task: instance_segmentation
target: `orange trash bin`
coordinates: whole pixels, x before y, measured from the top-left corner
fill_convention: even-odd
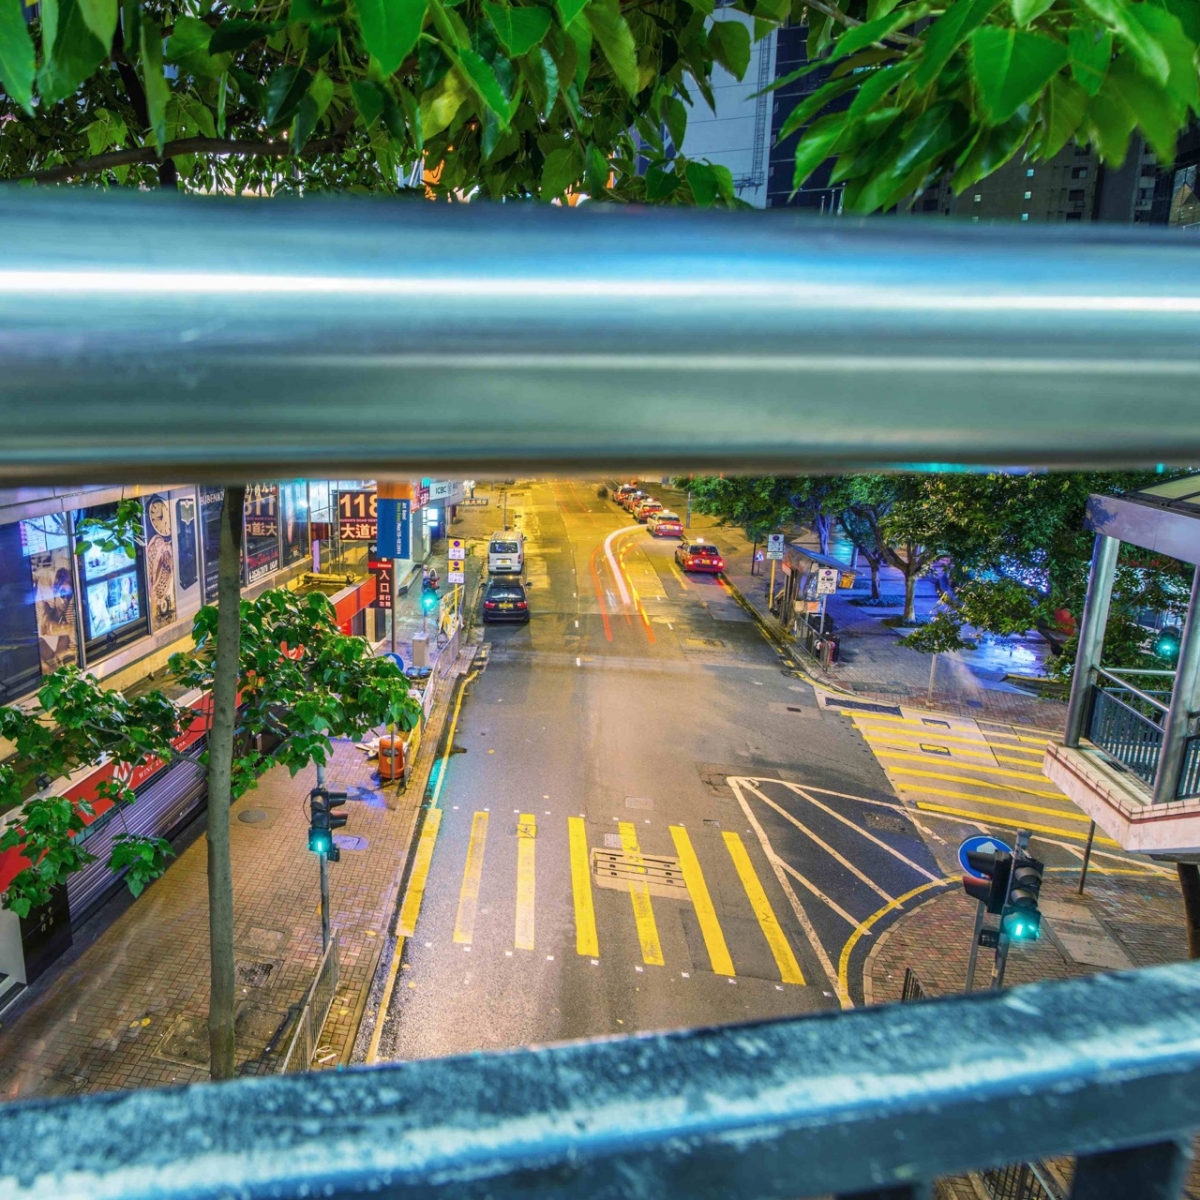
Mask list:
[[[398,735],[382,735],[379,740],[378,758],[379,764],[379,773],[381,781],[403,780],[405,768],[405,748],[403,739]]]

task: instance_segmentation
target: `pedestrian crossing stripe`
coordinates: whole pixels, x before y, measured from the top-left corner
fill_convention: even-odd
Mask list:
[[[682,826],[672,825],[670,829],[686,885],[694,906],[713,972],[719,975],[734,976],[736,972],[703,875],[698,858],[686,829]]]
[[[968,824],[987,825],[995,825],[1015,829],[1027,829],[1032,832],[1045,834],[1077,841],[1086,841],[1086,835],[1048,826],[1010,818],[922,802],[917,802],[915,806],[918,810],[939,814],[944,814],[957,818],[966,818]],[[1119,848],[1119,842],[1096,834],[1094,840],[1095,844],[1115,847]]]
[[[946,789],[923,788],[906,790],[917,790],[919,795],[943,796],[953,799],[965,800],[989,809],[994,808],[1027,812],[1073,822],[1088,823],[1091,819],[1085,814],[1041,806],[980,796],[974,794]],[[980,818],[987,814],[979,813]]]
[[[534,934],[535,926],[535,854],[536,820],[533,814],[522,813],[518,827],[517,858],[517,888],[515,934],[514,944],[516,949],[533,950],[535,946]]]
[[[923,779],[932,779],[947,782],[968,784],[974,787],[1010,792],[1014,792],[1052,799],[1065,799],[1062,793],[1054,790],[1038,789],[1002,782],[998,782],[937,772],[923,771],[909,768],[891,767],[888,772],[894,776],[905,776]],[[931,791],[936,789],[921,789]]]
[[[654,916],[649,890],[645,883],[630,882],[630,891],[632,906],[644,963],[648,965],[665,965]],[[636,828],[631,822],[618,822],[618,829],[623,851],[632,867],[644,869]]]
[[[960,732],[974,728],[980,735],[1012,740],[1020,742],[1031,742],[1045,745],[1054,740],[1053,736],[1030,733],[1009,732],[994,729],[984,730],[969,718],[955,718],[962,723],[955,727],[945,721],[922,717],[897,716],[884,713],[866,713],[859,711],[843,710],[842,715],[850,716],[861,722],[886,723],[904,725],[927,733],[933,725],[949,729],[956,729]]]
[[[735,831],[724,831],[722,835],[752,908],[773,955],[783,983],[804,984],[804,978],[796,959],[755,871],[741,838]]]
[[[922,737],[928,738],[929,734],[928,728],[922,731],[917,726],[910,730],[899,730],[893,731],[893,727],[873,729],[866,726],[863,714],[848,710],[841,710],[841,715],[851,718],[858,724],[861,731],[868,740],[873,740],[919,745]],[[1045,755],[1043,750],[1034,748],[1026,749],[1021,746],[1007,743],[995,743],[982,738],[961,737],[943,733],[939,731],[937,735],[940,742],[948,742],[986,747],[1036,756],[1040,759]]]
[[[941,765],[952,765],[960,770],[983,771],[1002,776],[1044,782],[1046,777],[1040,773],[1015,771],[994,766],[989,763],[969,763],[954,758],[951,764],[942,763]],[[875,752],[878,758],[929,764],[929,760],[925,756],[893,751],[880,750]],[[949,754],[947,750],[942,754]]]

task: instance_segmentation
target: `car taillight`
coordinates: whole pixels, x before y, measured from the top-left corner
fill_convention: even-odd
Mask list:
[[[527,601],[517,601],[516,604],[516,608],[521,609],[527,609]]]
[[[719,570],[723,570],[725,564],[721,558],[717,558],[715,561],[715,564]]]
[[[690,567],[696,565],[697,559],[693,556],[688,555],[686,559],[686,565]]]
[[[497,603],[493,601],[485,601],[484,609],[494,609],[497,607]]]

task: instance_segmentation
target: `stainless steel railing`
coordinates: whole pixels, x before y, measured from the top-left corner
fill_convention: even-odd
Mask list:
[[[279,1075],[311,1070],[322,1032],[332,1006],[339,982],[338,937],[334,934],[322,957],[313,981],[305,995],[288,1048],[278,1068]]]
[[[1092,707],[1088,733],[1090,740],[1131,771],[1149,787],[1153,786],[1163,741],[1162,718],[1155,708],[1133,690],[1095,685],[1093,689]]]

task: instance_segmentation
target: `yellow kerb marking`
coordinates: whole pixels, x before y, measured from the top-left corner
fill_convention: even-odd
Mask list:
[[[534,950],[535,908],[535,850],[536,822],[533,814],[521,813],[518,827],[516,916],[515,933],[515,949]]]

